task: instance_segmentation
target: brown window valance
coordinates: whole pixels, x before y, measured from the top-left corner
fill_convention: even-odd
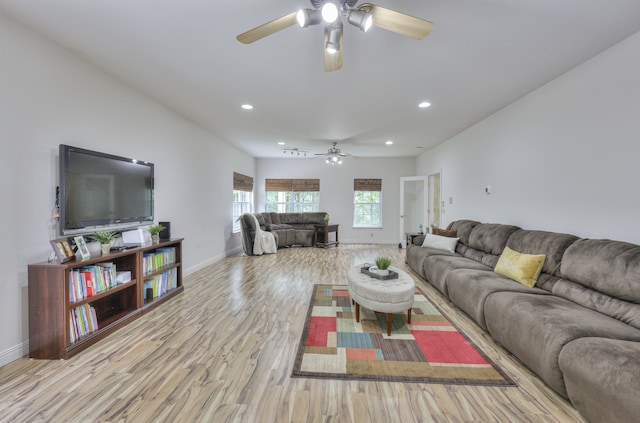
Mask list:
[[[253,186],[254,182],[253,177],[247,176],[233,171],[233,189],[238,191],[253,192]]]
[[[265,189],[268,193],[270,191],[285,192],[320,192],[320,184],[319,179],[265,179]]]
[[[354,181],[354,191],[381,191],[382,179],[360,179],[356,178]]]

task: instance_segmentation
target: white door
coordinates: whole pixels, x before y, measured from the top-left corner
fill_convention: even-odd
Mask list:
[[[427,177],[423,176],[418,176],[414,177],[400,177],[400,244],[406,248],[406,233],[417,233],[419,230],[419,225],[423,225],[423,231],[426,230],[428,223],[427,211],[428,205],[428,188]]]

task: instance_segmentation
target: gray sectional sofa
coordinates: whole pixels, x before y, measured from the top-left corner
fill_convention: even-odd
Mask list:
[[[448,229],[455,230],[459,239],[454,253],[421,246],[425,236],[415,238],[413,244],[407,246],[407,264],[417,273],[467,314],[497,342],[503,346],[559,394],[568,399],[589,422],[639,422],[640,415],[640,245],[608,240],[581,239],[573,235],[522,229],[513,225],[487,224],[469,220],[460,220],[450,224]],[[535,286],[531,288],[493,272],[504,247],[526,254],[542,254],[546,256],[543,268]]]
[[[328,225],[325,220],[326,212],[288,213],[262,212],[253,214],[257,219],[261,229],[273,233],[275,237],[276,244],[278,248],[296,245],[305,246],[313,246],[314,225]],[[241,222],[242,243],[244,252],[248,255],[253,255],[253,245],[255,237],[255,221],[249,214],[241,215]]]

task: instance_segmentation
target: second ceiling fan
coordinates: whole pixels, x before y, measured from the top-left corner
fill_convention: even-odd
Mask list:
[[[343,63],[342,56],[343,26],[342,19],[366,32],[372,25],[401,35],[420,40],[426,37],[433,29],[433,23],[422,19],[369,3],[364,3],[356,7],[357,0],[310,0],[314,9],[302,9],[271,21],[238,35],[237,40],[245,44],[249,44],[289,27],[297,23],[303,28],[321,23],[325,24],[324,35],[324,69],[328,72],[341,69]]]

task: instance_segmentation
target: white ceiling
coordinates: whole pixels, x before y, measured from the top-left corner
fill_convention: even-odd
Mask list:
[[[454,135],[634,33],[640,31],[640,0],[377,0],[375,4],[434,22],[435,28],[427,38],[417,41],[375,27],[366,34],[345,23],[344,38],[344,68],[331,74],[323,71],[323,29],[321,25],[304,29],[293,26],[247,46],[235,40],[237,34],[311,4],[304,0],[0,0],[0,10],[52,39],[255,157],[283,157],[278,142],[314,153],[325,152],[335,140],[342,151],[361,157],[413,157]],[[418,109],[417,104],[425,99],[433,104],[429,109]],[[243,102],[255,105],[251,112],[240,109]],[[394,146],[384,146],[386,140],[394,140]]]

